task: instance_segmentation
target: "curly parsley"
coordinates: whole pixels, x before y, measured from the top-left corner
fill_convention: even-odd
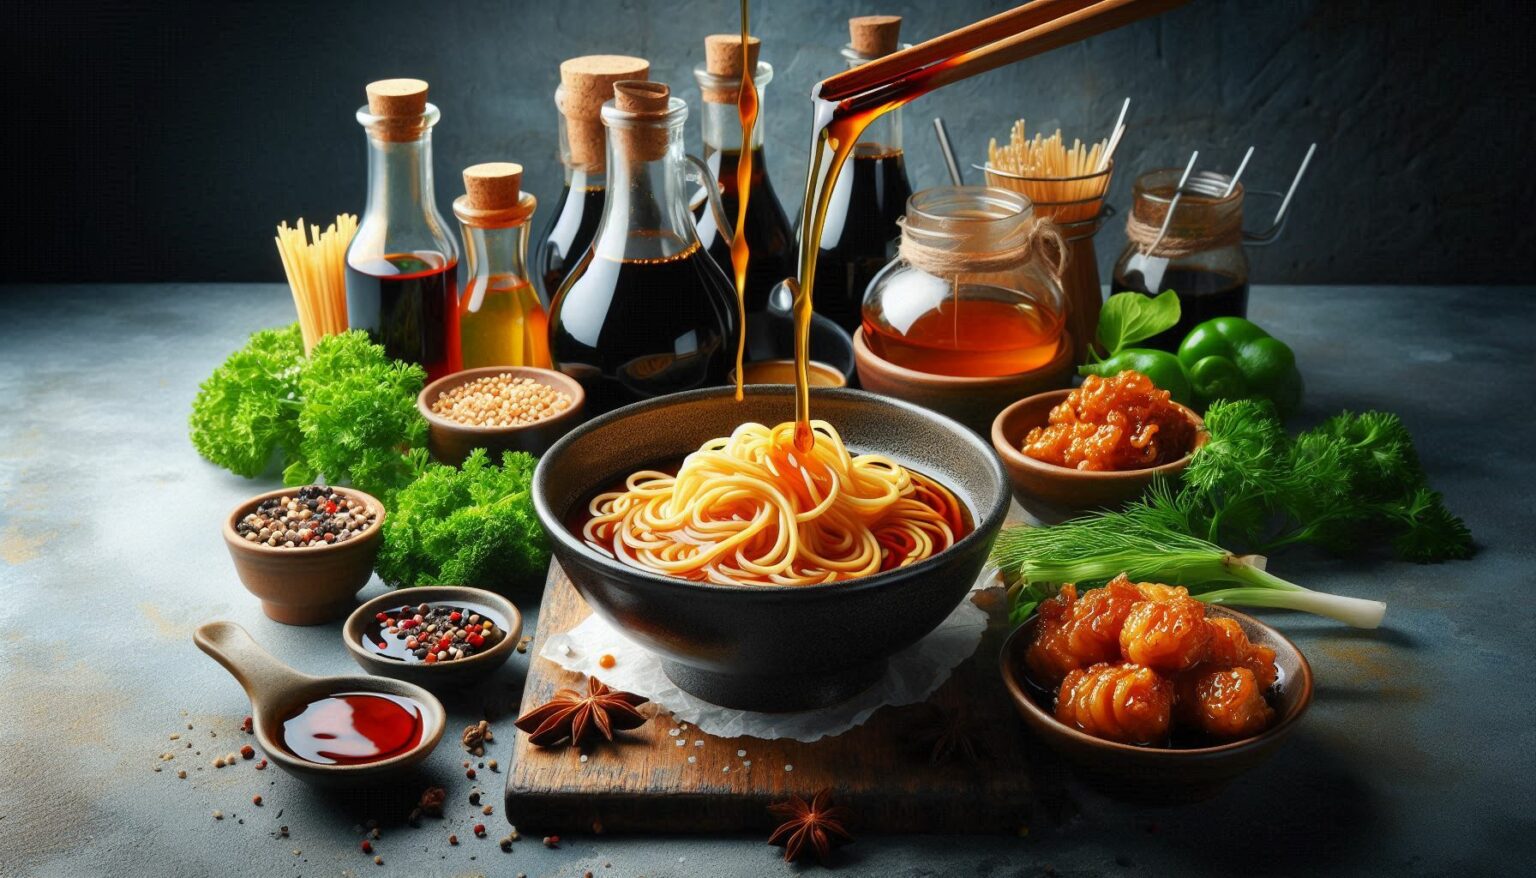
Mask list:
[[[504,591],[542,576],[549,563],[549,544],[533,509],[530,486],[536,460],[524,452],[504,452],[500,466],[492,465],[484,449],[475,449],[459,468],[438,464],[425,464],[423,456],[415,458],[421,465],[419,476],[395,496],[394,505],[383,525],[383,545],[375,566],[380,576],[388,585],[462,584]]]

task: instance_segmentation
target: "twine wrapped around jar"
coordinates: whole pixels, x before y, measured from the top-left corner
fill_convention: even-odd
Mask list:
[[[1181,224],[1177,213],[1167,233],[1159,243],[1157,239],[1170,205],[1149,200],[1139,200],[1134,210],[1128,213],[1125,232],[1128,242],[1144,255],[1172,258],[1242,244],[1242,210],[1218,212],[1199,211],[1199,220]],[[1212,204],[1212,200],[1186,196],[1179,205],[1186,208]],[[1156,252],[1151,251],[1155,242]]]
[[[952,279],[961,275],[1004,273],[1017,269],[1038,257],[1052,280],[1058,284],[1066,266],[1068,255],[1065,242],[1056,224],[1048,218],[1037,217],[1031,222],[1023,223],[1005,238],[992,243],[984,249],[963,249],[969,237],[964,230],[965,223],[972,221],[966,217],[929,222],[929,226],[916,235],[907,228],[907,217],[897,220],[902,229],[899,257],[915,267],[937,277]],[[918,236],[929,239],[944,238],[945,225],[953,228],[953,235],[947,238],[957,246],[950,247],[936,246],[917,240]],[[1053,258],[1047,250],[1056,250]]]

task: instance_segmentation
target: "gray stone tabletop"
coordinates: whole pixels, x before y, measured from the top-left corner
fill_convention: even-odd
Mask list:
[[[456,733],[486,708],[503,716],[490,756],[506,759],[528,655],[518,655],[476,695],[450,704],[449,732],[420,777],[366,796],[317,792],[274,769],[212,768],[213,757],[239,748],[246,700],[233,679],[192,645],[193,627],[213,618],[236,620],[278,656],[309,673],[354,672],[335,625],[296,629],[268,621],[236,580],[217,525],[228,508],[276,481],[246,481],[201,461],[186,439],[186,415],[199,381],[253,330],[292,320],[291,299],[280,285],[0,286],[0,775],[0,876],[688,875],[747,876],[795,874],[760,837],[630,837],[571,834],[554,851],[529,838],[502,853],[501,774],[480,773],[493,817],[469,806]],[[1536,851],[1536,612],[1536,503],[1530,420],[1536,405],[1533,288],[1259,287],[1250,315],[1294,346],[1309,387],[1304,417],[1315,420],[1344,407],[1398,411],[1413,431],[1433,483],[1469,524],[1481,548],[1474,560],[1434,566],[1289,554],[1272,559],[1272,570],[1311,587],[1388,601],[1385,627],[1367,632],[1296,614],[1266,613],[1307,652],[1318,682],[1315,706],[1281,754],[1208,803],[1180,808],[1131,808],[1074,787],[1075,814],[1022,816],[1019,837],[882,836],[865,832],[837,861],[842,875],[973,875],[1367,874],[1391,876],[1525,874]],[[406,827],[403,803],[434,777],[449,788],[447,818]],[[381,822],[380,867],[358,849],[367,820]],[[537,593],[518,596],[534,631]],[[491,837],[477,840],[469,829],[483,819]]]

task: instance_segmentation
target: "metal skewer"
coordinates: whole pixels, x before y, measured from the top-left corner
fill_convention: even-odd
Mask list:
[[[1255,147],[1250,145],[1239,165],[1231,177],[1228,185],[1222,195],[1223,198],[1229,196],[1237,184],[1246,166],[1254,153]]]
[[[1289,188],[1286,193],[1278,210],[1272,225],[1278,226],[1285,214],[1296,190],[1312,159],[1317,147],[1315,141],[1310,146]]]
[[[1107,166],[1125,130],[1124,122],[1130,103],[1130,98],[1126,97],[1124,101],[1120,112],[1107,144],[1106,149],[1095,172],[1102,172]]]
[[[1192,154],[1180,179],[1178,185],[1167,210],[1162,225],[1156,238],[1146,252],[1150,254],[1154,252],[1164,238],[1171,223],[1171,219],[1181,197],[1183,193],[1183,189],[1189,178],[1194,168],[1200,152],[1196,150]]]
[[[935,117],[933,121],[936,136],[953,185],[958,186],[964,186],[962,173],[954,154],[946,126],[942,117]]]

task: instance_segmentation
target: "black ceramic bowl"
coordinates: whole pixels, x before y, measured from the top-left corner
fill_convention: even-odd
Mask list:
[[[889,657],[923,637],[948,616],[969,591],[982,566],[1009,504],[1009,484],[997,456],[986,441],[956,422],[916,406],[856,390],[813,389],[814,417],[833,423],[854,453],[881,453],[942,482],[967,506],[976,527],[947,551],[908,567],[842,583],[802,587],[736,586],[697,583],[640,571],[594,552],[566,527],[573,505],[648,465],[675,463],[709,439],[728,435],[744,421],[776,424],[792,418],[793,387],[768,385],[748,387],[744,402],[734,402],[732,387],[691,391],[631,405],[580,425],[548,450],[535,472],[532,491],[537,512],[551,538],[555,557],[593,610],[660,657],[668,677],[683,690],[718,705],[761,711],[803,710],[842,701],[880,679]]]

